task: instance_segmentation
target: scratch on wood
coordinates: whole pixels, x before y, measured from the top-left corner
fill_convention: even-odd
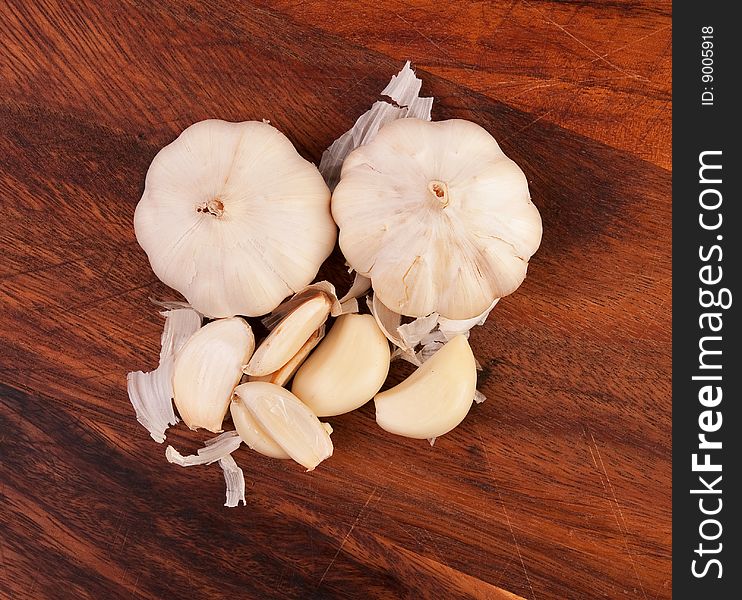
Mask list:
[[[509,529],[516,547],[516,550],[528,584],[531,592],[531,597],[535,600],[536,598],[535,593],[526,568],[519,545],[514,533],[505,504],[498,489],[498,494]]]
[[[575,70],[583,67],[603,59],[611,55],[613,55],[625,49],[633,46],[663,31],[670,29],[670,25],[662,27],[636,39],[620,47],[605,53],[591,60],[587,63],[578,66]]]
[[[417,32],[420,36],[441,52],[442,56],[451,60],[453,60],[450,54],[446,52],[440,44],[436,42],[428,36],[422,31],[418,28],[412,23],[400,15],[396,13],[395,14],[397,17],[413,30]]]
[[[592,54],[597,57],[595,60],[600,60],[607,64],[607,65],[630,78],[643,81],[648,81],[648,78],[628,72],[622,69],[597,52],[584,42],[571,33],[563,26],[551,19],[541,11],[525,0],[523,0],[523,4],[524,4],[536,12],[547,22],[553,25],[586,49]]]
[[[530,589],[532,600],[536,599],[535,593],[526,568],[518,542],[515,535],[515,534],[503,499],[498,487],[497,492],[509,530],[515,545],[516,549],[525,577]],[[487,449],[480,431],[477,427],[476,431],[482,446],[486,464],[491,478],[492,476],[492,468],[488,456]]]
[[[322,584],[328,573],[342,550],[342,548],[358,523],[364,511],[369,504],[374,495],[378,487],[377,485],[372,491],[364,504],[359,511],[353,523],[341,542],[340,546],[325,570],[317,586],[318,589]],[[381,498],[381,494],[380,494],[377,500]]]
[[[516,131],[512,134],[502,139],[502,142],[504,142],[519,134],[532,126],[550,114],[554,112],[554,109],[545,112],[527,124]]]
[[[131,592],[131,597],[133,598],[138,590],[138,583],[141,576],[141,574],[137,574],[136,581],[135,579],[134,585]]]
[[[608,485],[607,490],[601,474],[600,477],[604,490],[612,495],[613,502],[608,498],[609,504],[616,520],[619,531],[622,535],[625,548],[644,599],[646,600],[647,596],[643,586],[643,583],[639,574],[633,554],[630,549],[627,538],[628,532],[625,519],[614,489],[607,473],[606,468],[595,439],[593,433],[583,427],[584,432],[589,433],[596,453],[600,462],[600,467]],[[589,444],[588,445],[596,469],[598,468],[598,464],[592,451]],[[620,517],[620,523],[613,506],[614,501]]]

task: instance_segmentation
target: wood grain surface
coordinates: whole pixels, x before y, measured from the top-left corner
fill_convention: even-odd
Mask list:
[[[2,256],[0,260],[0,598],[391,598],[666,599],[671,597],[670,360],[670,176],[671,34],[669,2],[518,0],[511,2],[398,1],[260,2],[12,1],[0,4],[0,183]],[[473,332],[472,345],[484,367],[479,386],[489,399],[434,445],[395,437],[376,427],[372,406],[332,420],[336,454],[313,473],[241,450],[234,455],[247,477],[247,507],[225,509],[222,474],[216,466],[184,469],[165,463],[164,452],[137,423],[125,392],[125,372],[156,365],[162,322],[147,297],[177,297],[156,279],[134,238],[132,218],[150,160],[187,125],[207,117],[240,120],[268,118],[312,161],[366,109],[405,60],[410,58],[436,102],[433,118],[465,117],[486,127],[525,171],[544,222],[544,241],[519,292],[501,302],[485,326]],[[167,441],[192,452],[206,436],[178,427]],[[347,285],[341,258],[336,254],[322,273]],[[396,365],[391,383],[410,372]]]

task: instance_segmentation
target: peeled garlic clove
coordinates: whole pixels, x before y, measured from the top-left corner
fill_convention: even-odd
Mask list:
[[[269,457],[280,459],[287,459],[291,458],[263,429],[257,422],[250,411],[246,407],[242,399],[242,390],[246,384],[243,384],[234,389],[234,397],[230,405],[230,410],[233,422],[240,437],[252,450]]]
[[[498,298],[513,292],[524,279],[529,258],[540,245],[542,226],[539,212],[531,202],[526,177],[518,166],[504,154],[492,136],[476,124],[462,120],[432,122],[409,118],[391,122],[384,126],[373,140],[350,153],[343,165],[340,181],[332,196],[332,213],[340,228],[340,246],[349,264],[359,273],[371,278],[375,293],[392,312],[420,318],[435,312],[448,319],[469,319],[481,314]]]
[[[194,333],[176,356],[173,377],[174,400],[181,417],[190,429],[204,428],[215,433],[221,432],[223,419],[228,408],[232,392],[242,376],[241,368],[249,359],[254,349],[254,335],[248,323],[239,317],[212,321]]]
[[[249,382],[240,386],[240,398],[259,426],[294,460],[310,471],[333,453],[333,445],[327,430],[310,409],[288,390],[274,384],[263,382]]]
[[[313,334],[328,318],[332,303],[326,294],[320,293],[304,302],[291,312],[274,328],[256,350],[251,359],[244,369],[245,374],[255,376],[262,376],[270,374],[276,371],[286,364],[301,348]]]
[[[377,423],[385,430],[395,434],[418,439],[434,438],[443,435],[458,425],[464,418],[472,405],[476,388],[476,372],[475,359],[465,336],[457,336],[445,345],[403,382],[392,388],[376,395],[375,402]]]
[[[263,381],[276,384],[283,387],[293,376],[312,351],[322,339],[325,334],[325,326],[324,324],[316,331],[315,331],[299,350],[290,360],[276,371],[267,375],[261,376],[248,376],[248,381]]]
[[[206,120],[190,126],[173,142],[161,150],[154,159],[147,174],[144,193],[136,209],[134,223],[137,240],[148,255],[153,271],[165,283],[182,293],[194,309],[209,317],[258,316],[269,313],[286,297],[310,283],[334,247],[337,230],[329,212],[330,192],[316,167],[301,157],[286,136],[267,123],[253,121],[234,123],[217,120]]]
[[[348,314],[339,317],[324,340],[297,371],[292,384],[292,392],[306,404],[317,416],[334,416],[354,410],[369,401],[383,384],[387,376],[390,362],[390,351],[388,342],[372,315]]]

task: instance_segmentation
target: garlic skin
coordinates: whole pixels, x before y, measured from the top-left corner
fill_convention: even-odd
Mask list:
[[[147,254],[154,272],[166,284],[182,293],[194,309],[209,317],[258,316],[269,313],[286,297],[310,283],[334,246],[337,230],[329,211],[330,191],[316,167],[301,157],[287,138],[270,124],[258,122],[231,123],[219,120],[206,120],[190,126],[174,141],[156,155],[147,173],[144,193],[135,211],[134,223],[137,240]]]
[[[291,360],[304,345],[325,322],[330,314],[332,303],[329,297],[323,293],[319,293],[301,304],[280,321],[256,350],[249,362],[243,369],[245,374],[253,376],[266,376],[278,370]]]
[[[265,382],[249,382],[239,386],[239,397],[262,430],[273,440],[294,460],[310,471],[333,453],[333,445],[328,431],[311,410],[288,390],[274,384]]]
[[[435,312],[449,320],[469,319],[481,314],[498,298],[512,293],[524,280],[529,258],[539,247],[543,226],[538,210],[531,202],[526,178],[521,169],[504,154],[492,136],[480,126],[464,120],[430,122],[407,117],[385,125],[371,142],[352,151],[343,164],[341,179],[332,196],[332,214],[340,229],[340,246],[350,266],[371,280],[375,293],[392,312],[421,318]]]
[[[466,337],[461,334],[448,342],[403,382],[375,396],[376,414],[377,423],[388,432],[411,438],[423,439],[439,437],[453,429],[464,419],[473,403],[476,389],[476,365],[474,357]]]
[[[161,338],[160,362],[157,368],[150,372],[131,372],[127,374],[127,391],[138,420],[150,433],[151,437],[160,444],[166,439],[165,433],[169,426],[177,424],[178,420],[174,413],[172,399],[173,395],[172,380],[174,357],[188,340],[201,326],[201,316],[192,309],[179,307],[160,312],[165,318],[165,324]]]
[[[238,316],[211,322],[194,333],[176,356],[173,373],[173,388],[175,404],[181,417],[190,429],[203,428],[215,433],[221,432],[224,417],[228,409],[233,390],[242,376],[241,366],[251,357],[255,344],[254,335],[248,323]]]
[[[347,314],[339,317],[325,338],[299,369],[294,378],[291,390],[300,399],[318,416],[335,416],[355,410],[370,400],[382,386],[388,374],[390,362],[389,343],[372,315]]]
[[[240,437],[251,449],[259,453],[272,458],[283,459],[291,458],[261,427],[244,404],[241,397],[241,389],[245,384],[235,387],[234,397],[230,405],[230,410],[233,422]]]

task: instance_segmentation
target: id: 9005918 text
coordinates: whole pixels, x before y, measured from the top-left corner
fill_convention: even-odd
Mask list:
[[[714,106],[714,85],[709,85],[714,82],[714,26],[703,26],[701,29],[701,81],[704,85],[701,95],[701,104],[704,106]]]

